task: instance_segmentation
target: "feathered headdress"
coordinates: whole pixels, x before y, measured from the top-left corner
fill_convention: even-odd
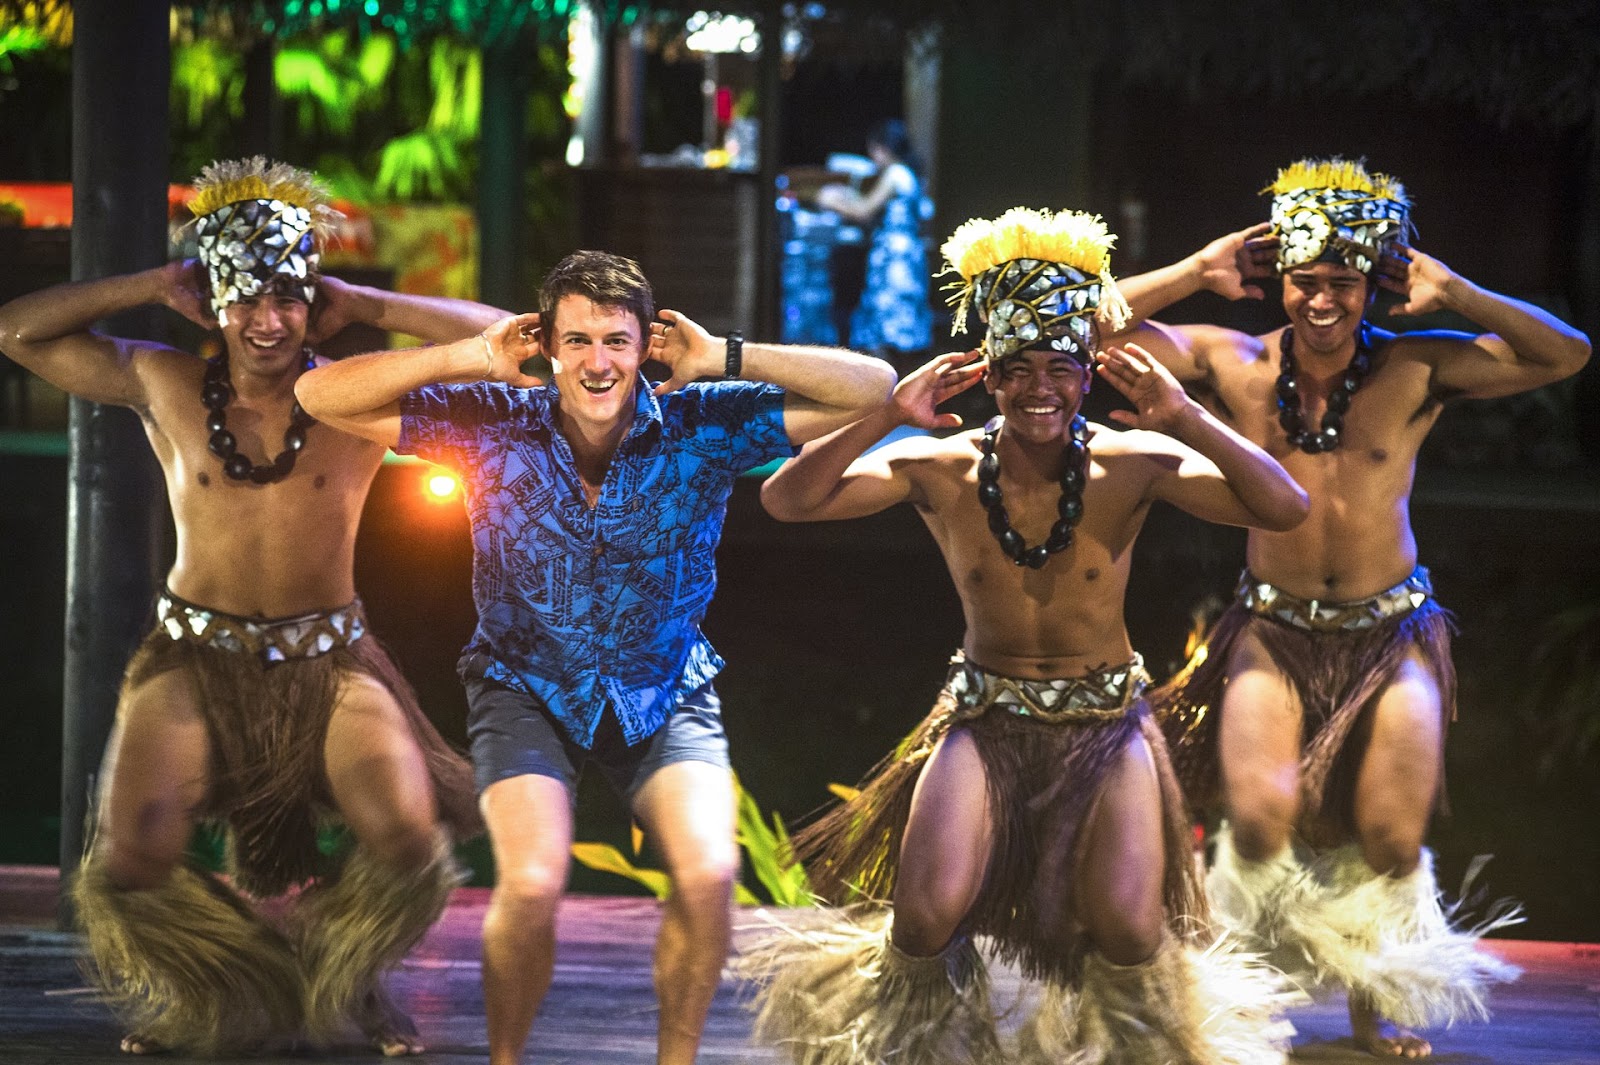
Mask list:
[[[1125,324],[1130,312],[1109,271],[1109,252],[1115,240],[1100,217],[1073,211],[1052,212],[1018,207],[994,219],[975,219],[962,224],[942,247],[947,272],[955,272],[961,280],[950,285],[950,303],[956,305],[953,333],[964,332],[968,310],[975,308],[986,324],[985,355],[995,361],[1029,347],[1042,346],[1069,353],[1087,363],[1093,348],[1092,318],[1100,317],[1115,331]]]
[[[195,218],[199,258],[207,272],[211,290],[211,306],[219,321],[226,325],[226,306],[275,288],[284,288],[311,303],[319,274],[320,240],[330,231],[339,214],[330,205],[327,191],[310,172],[258,156],[243,160],[217,161],[204,168],[195,182],[196,194],[188,205]]]
[[[1261,193],[1272,195],[1271,220],[1274,234],[1279,238],[1278,272],[1316,261],[1338,262],[1364,273],[1371,273],[1391,243],[1410,241],[1414,235],[1410,219],[1411,204],[1401,183],[1388,175],[1368,172],[1362,162],[1335,157],[1327,160],[1303,159],[1281,170],[1273,183]]]

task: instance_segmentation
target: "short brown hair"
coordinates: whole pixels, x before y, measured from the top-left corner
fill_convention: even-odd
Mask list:
[[[563,259],[546,275],[540,291],[539,306],[544,336],[553,344],[556,306],[567,295],[582,296],[603,307],[622,308],[632,313],[639,322],[641,343],[648,341],[650,326],[655,317],[653,291],[637,262],[628,258],[604,252],[582,250],[575,252]]]

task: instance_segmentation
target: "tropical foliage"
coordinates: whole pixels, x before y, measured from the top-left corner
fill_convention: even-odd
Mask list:
[[[770,816],[770,821],[736,777],[737,805],[736,840],[765,895],[765,900],[743,882],[734,884],[735,898],[740,905],[760,905],[765,901],[775,905],[790,907],[813,905],[815,901],[805,869],[789,855],[789,835],[782,819],[775,811]],[[670,884],[665,873],[659,870],[639,867],[612,845],[579,841],[572,846],[573,857],[587,867],[627,878],[650,890],[657,898],[664,899],[670,894]],[[635,825],[632,831],[632,851],[637,858],[642,846],[642,833]]]

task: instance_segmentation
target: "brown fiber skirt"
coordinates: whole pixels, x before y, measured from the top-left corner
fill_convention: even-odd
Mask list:
[[[1237,600],[1222,614],[1189,667],[1149,696],[1172,746],[1175,766],[1188,800],[1198,811],[1220,810],[1220,712],[1230,660],[1246,631],[1255,635],[1297,692],[1303,707],[1300,832],[1314,842],[1329,842],[1353,832],[1353,808],[1356,779],[1371,727],[1371,710],[1409,653],[1415,648],[1438,680],[1442,731],[1455,716],[1456,675],[1450,653],[1452,616],[1430,597],[1414,610],[1353,632],[1312,632],[1253,614]]]
[[[166,671],[184,670],[196,686],[197,704],[206,721],[211,751],[210,784],[200,815],[224,823],[229,831],[229,865],[240,889],[265,898],[330,871],[328,859],[318,850],[318,828],[337,817],[324,764],[324,742],[342,678],[350,674],[369,674],[389,691],[401,709],[424,756],[442,819],[459,840],[482,831],[469,764],[442,737],[423,713],[412,690],[385,649],[372,635],[316,657],[265,665],[259,655],[224,651],[173,639],[157,628],[146,637],[127,666],[124,691]]]
[[[1078,920],[1073,891],[1082,830],[1106,775],[1136,734],[1146,737],[1160,781],[1165,858],[1164,899],[1169,927],[1183,939],[1199,933],[1206,924],[1206,909],[1192,863],[1190,824],[1160,731],[1143,699],[1134,698],[1122,716],[1109,723],[1048,723],[993,706],[976,718],[957,719],[957,701],[947,686],[924,722],[872,773],[855,799],[835,808],[794,837],[795,855],[808,864],[816,890],[832,903],[893,898],[900,851],[917,779],[936,742],[948,732],[960,727],[971,733],[985,768],[990,810],[995,811],[994,844],[981,890],[962,927],[969,933],[991,937],[998,958],[1018,965],[1029,977],[1074,983],[1090,945]]]

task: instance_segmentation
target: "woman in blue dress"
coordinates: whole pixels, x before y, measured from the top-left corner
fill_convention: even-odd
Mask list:
[[[908,361],[904,356],[925,352],[931,345],[932,314],[928,299],[929,275],[926,246],[922,234],[924,196],[904,122],[892,118],[877,125],[867,139],[868,154],[880,169],[869,191],[859,195],[843,188],[819,201],[849,220],[865,224],[875,221],[867,258],[866,278],[860,303],[851,315],[849,347],[876,354],[900,365]]]

